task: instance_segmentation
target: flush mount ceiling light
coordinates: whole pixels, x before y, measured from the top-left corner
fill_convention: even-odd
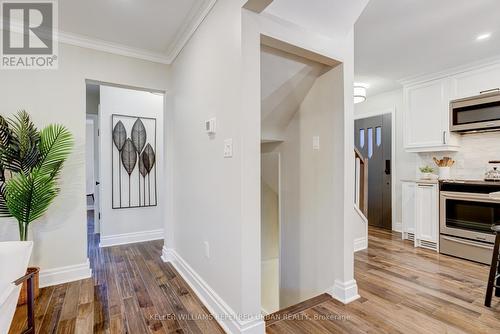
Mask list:
[[[485,33],[478,35],[476,38],[477,41],[481,41],[489,39],[491,37],[491,33]]]
[[[360,103],[366,101],[367,89],[367,85],[362,83],[355,83],[354,86],[354,102],[355,104]]]

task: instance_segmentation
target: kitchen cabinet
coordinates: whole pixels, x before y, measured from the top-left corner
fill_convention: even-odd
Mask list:
[[[407,86],[404,89],[404,104],[405,113],[404,117],[405,129],[405,149],[409,152],[457,151],[459,148],[459,139],[458,135],[450,133],[449,125],[450,79],[445,78]]]
[[[403,239],[414,241],[415,247],[420,247],[427,248],[438,251],[439,227],[439,186],[437,182],[427,181],[402,181],[402,223]]]
[[[478,69],[467,71],[452,76],[451,79],[452,99],[456,99],[465,98],[478,95],[482,92],[500,88],[500,64],[494,64],[492,65],[485,66]]]
[[[430,248],[430,249],[438,250],[439,226],[439,188],[438,184],[421,183],[417,182],[415,188],[415,245],[418,247]]]
[[[416,182],[402,182],[402,234],[403,239],[410,240],[414,241],[415,229],[415,194]]]

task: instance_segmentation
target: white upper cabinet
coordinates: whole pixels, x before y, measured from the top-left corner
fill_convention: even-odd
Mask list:
[[[451,77],[452,93],[452,100],[455,99],[464,98],[478,95],[482,92],[500,88],[500,64],[489,65],[478,69],[457,74]]]
[[[447,151],[455,151],[459,149],[458,140],[455,134],[450,134],[449,125],[450,79],[446,78],[408,86],[404,87],[405,119],[405,147],[407,151],[412,152]]]

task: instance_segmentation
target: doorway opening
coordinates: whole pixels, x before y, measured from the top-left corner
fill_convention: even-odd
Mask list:
[[[97,238],[100,231],[100,191],[99,187],[100,183],[100,166],[99,123],[100,93],[99,85],[86,83],[86,132],[85,143],[86,141],[85,154],[86,186],[87,220],[87,236],[88,252],[90,252],[91,245],[98,244],[95,239]]]
[[[392,120],[393,116],[390,112],[389,113],[356,119],[354,127],[355,146],[357,150],[368,163],[367,215],[368,225],[385,229],[392,230],[393,220],[392,210],[393,162],[393,144],[392,140],[393,125]]]
[[[334,153],[343,151],[344,76],[341,64],[331,59],[265,36],[261,36],[260,64],[261,94],[261,309],[263,314],[273,313],[322,294],[334,285],[334,270],[327,264],[331,259],[335,241],[334,221],[344,221],[336,214],[343,210],[340,192],[336,192],[335,183],[339,182],[343,161]]]
[[[89,250],[93,247],[107,247],[116,245],[160,239],[164,238],[163,214],[164,205],[160,200],[163,195],[165,136],[165,91],[127,86],[90,80],[86,80],[86,191],[88,214],[88,238]]]

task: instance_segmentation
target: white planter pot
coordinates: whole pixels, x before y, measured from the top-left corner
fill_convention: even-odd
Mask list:
[[[432,177],[432,173],[421,173],[421,179],[426,180],[430,180]]]

